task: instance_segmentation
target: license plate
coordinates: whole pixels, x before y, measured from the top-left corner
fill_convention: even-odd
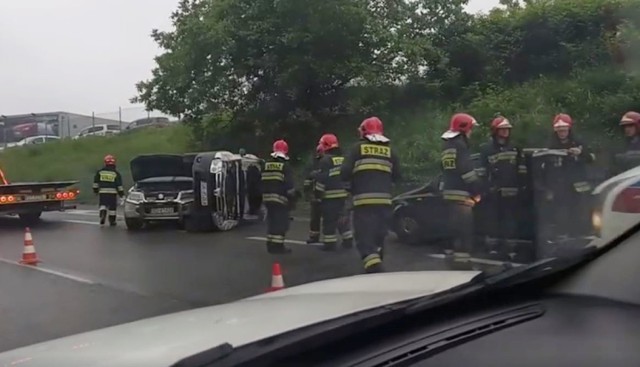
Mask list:
[[[174,212],[174,208],[168,207],[170,208],[152,208],[150,211],[151,214],[173,214]]]
[[[26,201],[45,201],[46,199],[46,195],[26,195],[25,198]]]

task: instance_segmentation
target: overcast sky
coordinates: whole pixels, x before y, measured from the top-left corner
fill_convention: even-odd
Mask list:
[[[63,111],[87,114],[114,115],[120,106],[130,111],[139,109],[129,103],[129,98],[135,95],[135,82],[150,77],[150,72],[154,65],[153,59],[160,51],[149,36],[153,28],[170,29],[169,15],[176,9],[179,0],[0,0],[0,114],[6,115],[39,112]],[[491,9],[499,0],[470,0],[469,9],[474,11]]]

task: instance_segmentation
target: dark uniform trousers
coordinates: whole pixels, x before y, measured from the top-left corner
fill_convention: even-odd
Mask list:
[[[321,221],[322,211],[322,207],[320,201],[316,200],[312,200],[310,204],[310,213],[309,236],[309,240],[312,241],[319,242],[320,238]]]
[[[338,237],[336,233],[339,233],[342,240],[342,247],[352,247],[353,235],[351,230],[351,226],[349,213],[345,209],[345,205],[346,199],[339,198],[341,199],[324,199],[321,204],[323,232],[322,239],[326,249],[334,249],[338,241]]]
[[[108,215],[108,219],[111,224],[116,223],[116,217],[118,202],[118,194],[104,193],[99,193],[99,206],[101,223],[105,221],[104,220]]]
[[[520,198],[517,194],[508,196],[499,191],[487,196],[485,205],[487,209],[483,214],[488,217],[485,222],[487,226],[486,232],[494,241],[488,242],[488,251],[499,251],[507,249],[507,241],[518,238],[518,231],[520,207],[521,203]]]
[[[474,247],[474,229],[473,206],[451,201],[447,206],[448,214],[448,222],[450,226],[450,231],[453,241],[452,240],[453,251],[461,253],[471,253]]]
[[[388,230],[388,224],[392,213],[391,206],[387,205],[364,205],[362,206],[355,206],[353,210],[353,224],[355,235],[356,246],[363,259],[365,269],[369,268],[374,265],[380,264],[383,257],[384,249],[384,243]]]
[[[290,222],[289,217],[289,206],[285,204],[270,202],[266,202],[265,206],[267,210],[267,247],[280,248],[284,246],[285,240],[285,236],[289,229]]]

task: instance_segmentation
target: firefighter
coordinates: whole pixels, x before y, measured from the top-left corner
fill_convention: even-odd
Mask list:
[[[307,240],[307,244],[320,244],[320,239],[321,215],[320,199],[315,196],[314,188],[316,183],[315,179],[319,171],[318,170],[320,160],[323,154],[322,145],[318,143],[313,161],[304,182],[304,193],[306,200],[310,202],[310,215],[309,236]]]
[[[473,249],[474,237],[473,206],[479,201],[482,185],[470,156],[469,141],[473,127],[477,125],[475,118],[465,113],[456,113],[450,120],[448,131],[442,134],[443,145],[441,156],[442,181],[441,185],[443,198],[446,204],[451,235],[453,240],[453,250],[449,249],[445,250],[447,261],[452,265],[463,265],[460,261],[464,261],[469,258]]]
[[[486,242],[490,256],[495,257],[506,254],[513,254],[514,247],[508,245],[509,241],[517,238],[517,231],[519,222],[520,200],[521,189],[525,183],[527,170],[521,150],[513,146],[510,141],[511,131],[513,127],[509,120],[501,115],[491,121],[491,136],[489,141],[480,147],[480,166],[477,170],[478,175],[485,185],[483,199],[480,205],[485,209],[482,213],[486,216],[485,229],[488,237]]]
[[[322,249],[326,251],[336,251],[338,239],[336,232],[340,233],[342,242],[341,244],[343,248],[351,248],[353,240],[348,213],[345,206],[348,195],[345,185],[340,176],[340,171],[344,158],[342,155],[337,137],[333,134],[325,134],[320,138],[319,142],[323,155],[319,162],[315,186],[316,197],[321,198],[320,209],[321,207],[323,245]]]
[[[295,190],[292,170],[290,166],[288,152],[288,145],[286,141],[282,140],[278,140],[273,143],[273,150],[270,158],[265,161],[262,173],[262,186],[263,198],[267,211],[267,252],[274,254],[283,254],[290,253],[291,249],[284,245],[285,235],[289,228],[289,218],[290,208],[293,206],[295,198]]]
[[[111,155],[104,156],[104,167],[97,171],[94,177],[93,186],[93,192],[99,195],[99,209],[100,225],[104,225],[108,215],[110,226],[116,226],[116,213],[118,202],[118,195],[121,199],[124,195],[124,191],[121,174],[116,170],[116,161],[115,157]]]
[[[546,241],[560,238],[587,235],[589,230],[590,217],[589,198],[592,187],[588,180],[587,165],[595,160],[595,156],[573,133],[573,120],[570,115],[562,113],[555,116],[552,124],[554,132],[548,145],[549,149],[565,151],[567,155],[561,156],[554,156],[552,160],[543,162],[541,173],[541,180],[544,198],[543,212],[541,217],[543,228],[543,237]]]
[[[626,141],[622,151],[615,155],[615,159],[612,165],[614,167],[612,176],[618,174],[640,165],[640,113],[633,111],[629,111],[623,115],[620,121],[620,126],[623,128]]]
[[[365,272],[372,273],[384,271],[382,264],[384,249],[384,241],[386,236],[391,215],[392,183],[400,180],[400,171],[398,159],[390,144],[390,140],[383,135],[383,123],[378,117],[371,117],[364,120],[359,127],[360,140],[348,153],[341,168],[341,177],[352,196],[353,222],[355,233],[355,242],[362,259]]]

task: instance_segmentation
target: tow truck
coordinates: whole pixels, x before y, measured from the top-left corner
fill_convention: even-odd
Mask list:
[[[69,202],[77,198],[80,191],[72,187],[79,181],[63,181],[36,183],[27,182],[21,183],[10,183],[6,178],[4,173],[0,168],[0,215],[17,215],[26,225],[33,225],[38,222],[43,212],[52,211],[63,211],[67,209],[75,209],[76,205],[69,205]]]

